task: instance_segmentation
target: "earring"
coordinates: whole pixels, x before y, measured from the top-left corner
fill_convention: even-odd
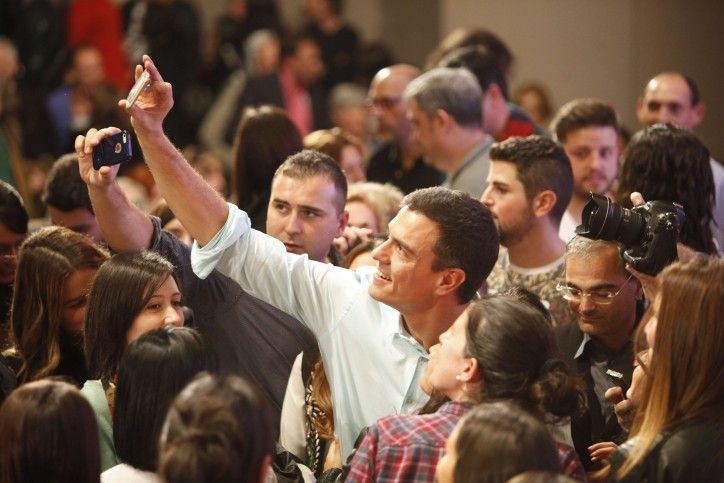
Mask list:
[[[460,374],[459,374],[455,376],[455,380],[457,381],[461,381],[462,379],[462,378]]]

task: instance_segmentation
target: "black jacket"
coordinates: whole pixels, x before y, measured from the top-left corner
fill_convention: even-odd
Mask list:
[[[669,431],[665,431],[640,464],[623,478],[617,479],[616,475],[632,447],[630,441],[621,446],[613,458],[611,472],[611,481],[618,481],[622,483],[647,482],[673,483],[678,482],[724,482],[724,428],[706,419],[698,419],[680,425]]]
[[[604,420],[599,400],[595,394],[593,381],[590,370],[592,366],[585,355],[574,360],[574,356],[583,341],[584,336],[577,323],[575,322],[565,326],[559,326],[554,329],[558,344],[561,359],[565,361],[574,372],[583,378],[586,383],[587,410],[583,413],[571,419],[571,431],[575,449],[587,471],[598,468],[591,460],[588,448],[593,443],[605,441],[612,441],[618,444],[625,441],[627,434],[619,425],[615,416]],[[631,362],[627,367],[619,367],[615,369],[623,373],[625,381],[630,385],[633,369],[633,354]]]

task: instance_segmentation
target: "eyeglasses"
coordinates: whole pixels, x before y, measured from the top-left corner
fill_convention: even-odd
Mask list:
[[[560,283],[557,284],[556,289],[558,292],[562,293],[563,298],[569,301],[578,303],[582,301],[583,297],[588,297],[594,303],[598,305],[604,305],[611,304],[616,296],[617,297],[632,278],[634,274],[631,274],[618,290],[614,292],[611,290],[602,290],[586,291]]]
[[[400,95],[396,97],[384,97],[368,98],[365,103],[369,108],[374,107],[382,109],[390,109],[394,107],[403,99]]]

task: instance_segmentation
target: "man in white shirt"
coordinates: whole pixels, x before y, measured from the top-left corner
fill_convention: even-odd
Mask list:
[[[288,253],[281,241],[251,229],[248,216],[233,205],[228,204],[194,172],[164,134],[161,124],[173,105],[171,85],[164,82],[150,58],[145,55],[144,63],[151,76],[150,86],[129,110],[132,123],[158,186],[171,208],[195,239],[192,257],[193,270],[202,278],[215,268],[232,278],[244,289],[295,317],[310,328],[317,338],[332,391],[336,431],[340,439],[343,459],[350,451],[359,430],[382,416],[417,410],[426,399],[418,384],[428,359],[427,350],[464,310],[490,271],[497,257],[498,236],[489,210],[466,194],[441,188],[419,190],[405,199],[399,214],[389,225],[390,238],[373,253],[378,265],[375,273],[364,274],[312,261],[307,256]]]

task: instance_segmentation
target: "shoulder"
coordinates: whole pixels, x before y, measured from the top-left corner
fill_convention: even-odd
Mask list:
[[[572,359],[574,354],[578,349],[583,339],[583,334],[578,326],[578,324],[575,320],[567,325],[558,326],[553,329],[557,340],[561,356],[568,359]]]
[[[662,445],[657,458],[657,478],[662,478],[666,481],[682,481],[689,478],[698,481],[722,481],[721,478],[724,474],[724,433],[722,428],[705,420],[684,425],[671,434]]]

